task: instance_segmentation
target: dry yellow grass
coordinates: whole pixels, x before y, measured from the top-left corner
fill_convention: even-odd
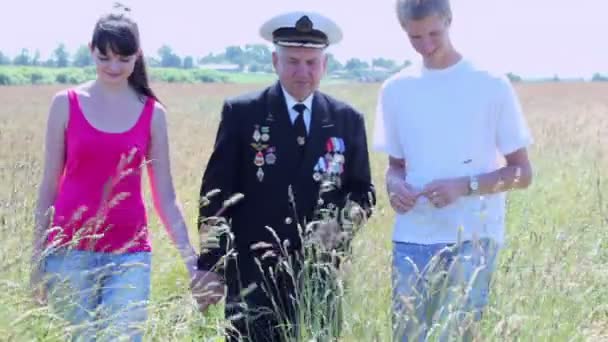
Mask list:
[[[565,84],[521,84],[517,89],[535,138],[531,154],[535,169],[535,183],[528,191],[513,193],[509,198],[508,245],[501,255],[500,265],[493,283],[491,304],[480,330],[479,340],[535,340],[552,341],[608,339],[608,179],[608,84]],[[47,109],[53,94],[62,88],[55,86],[0,87],[0,309],[0,340],[61,340],[61,328],[39,311],[33,311],[27,296],[28,259],[32,226],[32,210],[40,177],[43,135]],[[250,85],[175,85],[159,84],[154,87],[168,108],[174,181],[194,235],[194,223],[200,179],[213,144],[222,100],[227,97],[258,88]],[[377,212],[355,243],[356,258],[346,300],[347,315],[344,341],[388,341],[390,334],[390,236],[392,214],[383,192],[384,156],[372,152],[373,175],[380,194]],[[221,316],[218,308],[204,316],[196,313],[188,295],[184,271],[177,255],[154,217],[153,222],[153,291],[147,340],[188,340],[219,335]],[[377,83],[325,86],[328,92],[349,102],[368,115],[368,129],[373,127],[373,115],[378,87]]]

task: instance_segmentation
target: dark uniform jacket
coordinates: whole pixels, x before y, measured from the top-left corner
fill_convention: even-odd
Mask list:
[[[275,247],[275,251],[293,253],[302,248],[301,231],[297,228],[318,218],[320,208],[342,208],[348,198],[356,202],[369,213],[375,201],[374,189],[371,182],[366,134],[363,116],[351,107],[318,91],[314,93],[310,126],[304,153],[300,152],[295,131],[288,113],[281,85],[277,83],[262,91],[228,100],[224,103],[214,149],[203,177],[201,192],[201,198],[216,188],[222,192],[210,199],[210,203],[200,207],[200,222],[216,215],[228,198],[237,193],[245,195],[242,199],[221,213],[230,223],[233,240],[222,234],[219,248],[213,248],[203,252],[199,259],[199,269],[210,270],[231,249],[236,255],[234,259],[229,258],[224,272],[228,290],[227,302],[235,301],[244,288],[253,283],[262,281],[259,266],[254,260],[261,257],[266,250],[252,250],[252,245],[263,241]],[[320,197],[320,185],[327,181],[337,186]]]

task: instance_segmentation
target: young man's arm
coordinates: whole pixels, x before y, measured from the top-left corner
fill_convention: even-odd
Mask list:
[[[525,189],[531,184],[532,178],[532,169],[526,148],[522,148],[505,156],[506,162],[505,166],[493,172],[480,175],[477,176],[479,186],[478,195],[490,194],[507,191],[514,189]],[[469,179],[466,179],[468,191]]]
[[[402,144],[400,140],[400,133],[397,125],[395,121],[395,116],[398,116],[395,106],[391,106],[395,100],[396,93],[392,92],[390,85],[384,84],[379,95],[376,112],[374,142],[374,148],[389,155],[389,160],[388,167],[385,174],[386,188],[391,206],[397,213],[406,213],[414,206],[418,195],[411,185],[406,182],[407,165]]]
[[[522,189],[526,188],[531,184],[532,178],[532,169],[528,157],[526,148],[522,148],[505,156],[506,162],[505,166],[495,171],[474,176],[477,180],[478,186],[478,191],[471,192],[471,177],[462,177],[450,179],[438,180],[430,183],[423,189],[421,193],[428,197],[431,202],[438,208],[444,207],[456,201],[459,197],[471,195],[477,196],[491,194],[518,189]]]

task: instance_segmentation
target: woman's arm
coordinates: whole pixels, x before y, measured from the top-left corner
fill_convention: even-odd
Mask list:
[[[44,146],[44,165],[42,177],[38,191],[38,197],[34,215],[35,222],[33,238],[32,260],[32,277],[31,282],[33,286],[38,286],[41,279],[42,270],[41,265],[44,247],[46,232],[51,222],[51,214],[50,209],[53,205],[57,194],[59,184],[64,168],[66,150],[65,145],[65,130],[69,115],[69,102],[66,92],[61,92],[54,96],[49,112],[47,122]]]
[[[197,256],[193,247],[189,240],[187,228],[180,206],[175,193],[170,167],[169,150],[169,144],[167,130],[166,112],[160,104],[157,104],[155,110],[152,121],[151,136],[151,142],[149,151],[147,164],[151,187],[153,200],[155,208],[166,230],[174,244],[179,251],[191,278],[196,272]]]

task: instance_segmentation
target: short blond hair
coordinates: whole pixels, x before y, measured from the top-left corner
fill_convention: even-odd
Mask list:
[[[396,5],[397,16],[402,27],[409,21],[414,20],[420,20],[432,15],[438,15],[451,21],[452,17],[452,13],[449,0],[397,0]]]

